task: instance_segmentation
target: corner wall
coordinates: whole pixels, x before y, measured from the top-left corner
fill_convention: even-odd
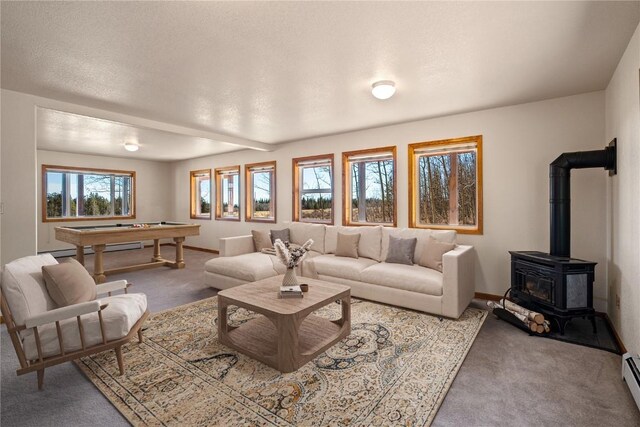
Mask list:
[[[1,109],[1,136],[0,169],[1,193],[4,212],[0,224],[0,266],[20,257],[35,254],[40,251],[62,248],[69,246],[55,241],[53,228],[60,223],[42,223],[40,204],[40,164],[45,163],[68,165],[72,163],[89,167],[101,167],[117,169],[130,169],[138,171],[137,198],[137,220],[142,221],[166,220],[173,212],[172,173],[172,164],[168,163],[44,151],[36,151],[36,107],[44,105],[53,108],[63,108],[71,104],[61,104],[56,101],[23,93],[2,89],[0,93]]]
[[[1,257],[1,265],[23,256],[35,254],[37,249],[36,231],[37,227],[36,212],[36,178],[35,97],[13,91],[1,90],[0,94],[1,110],[1,139],[2,137],[0,169],[2,188],[1,192],[4,212],[2,216],[0,235]]]
[[[607,194],[610,208],[607,214],[608,241],[607,256],[609,299],[608,312],[627,349],[634,354],[640,354],[640,82],[640,26],[638,26],[606,90],[606,133],[607,141],[617,137],[618,151],[618,174],[608,185]]]
[[[398,146],[398,227],[408,227],[408,202],[407,147],[409,143],[483,134],[483,149],[484,235],[459,235],[458,242],[474,245],[478,253],[476,291],[500,295],[508,288],[510,280],[510,265],[509,250],[549,250],[549,221],[548,164],[563,152],[602,149],[606,144],[604,125],[604,91],[574,96],[408,123],[294,142],[280,145],[272,152],[243,151],[173,163],[174,218],[179,221],[190,221],[202,224],[200,237],[189,239],[188,244],[218,250],[218,238],[249,234],[252,229],[268,229],[280,227],[292,218],[292,158],[316,154],[335,153],[335,219],[341,221],[341,152],[351,150],[394,145]],[[209,220],[190,220],[189,215],[189,170],[229,166],[270,160],[277,160],[277,225]],[[572,181],[572,256],[597,262],[595,297],[596,310],[606,311],[605,265],[606,259],[605,203],[607,175],[605,171],[592,169],[573,172]],[[241,200],[244,200],[244,178],[241,174]]]

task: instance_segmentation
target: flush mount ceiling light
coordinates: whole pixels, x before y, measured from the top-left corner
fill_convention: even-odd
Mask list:
[[[389,80],[384,80],[373,83],[372,88],[372,93],[375,98],[383,100],[387,99],[393,96],[396,90],[394,82]]]
[[[132,152],[138,151],[139,149],[139,145],[135,143],[129,142],[125,142],[124,145],[125,150]]]

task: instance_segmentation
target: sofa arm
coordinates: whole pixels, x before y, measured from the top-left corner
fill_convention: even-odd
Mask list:
[[[255,249],[252,235],[246,236],[241,236],[225,238],[220,238],[219,251],[219,255],[222,257],[227,257],[239,255],[249,253],[255,252]]]
[[[453,318],[457,318],[462,314],[473,298],[475,294],[475,254],[473,246],[459,245],[456,248],[448,252],[443,255],[443,283],[442,314],[447,317]]]

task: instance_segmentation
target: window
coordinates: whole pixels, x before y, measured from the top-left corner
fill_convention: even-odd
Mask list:
[[[333,164],[334,156],[331,154],[293,159],[293,221],[333,224]]]
[[[461,233],[482,234],[482,135],[461,138],[419,143],[409,145],[409,168],[410,190],[409,223],[410,227],[421,228],[454,229]]]
[[[363,225],[378,224],[390,226],[396,226],[396,173],[395,168],[396,146],[348,152],[343,152],[343,225]]]
[[[205,170],[190,171],[190,217],[193,219],[211,219],[211,172],[210,168]]]
[[[240,215],[239,197],[240,189],[239,179],[240,171],[240,166],[232,166],[234,167],[215,168],[216,188],[217,193],[216,204],[216,219],[221,220],[229,220],[240,221]]]
[[[105,170],[46,165],[42,165],[42,214],[43,222],[116,218],[135,218],[135,172],[131,171]]]
[[[276,187],[276,161],[268,162],[245,165],[246,204],[245,211],[245,221],[268,222],[276,223],[275,191]]]

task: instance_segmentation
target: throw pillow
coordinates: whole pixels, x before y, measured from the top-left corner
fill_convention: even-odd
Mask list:
[[[431,236],[430,235],[424,245],[423,250],[419,261],[419,265],[437,270],[438,271],[442,272],[442,258],[445,253],[455,248],[455,243],[446,243],[438,241]]]
[[[345,257],[358,258],[358,246],[360,239],[360,234],[347,234],[337,233],[337,244],[335,254],[337,256]]]
[[[275,240],[280,239],[283,243],[290,242],[290,231],[287,227],[286,229],[278,230],[271,230],[271,242],[275,244]]]
[[[269,234],[265,231],[253,230],[251,231],[253,239],[256,252],[260,252],[264,249],[272,248],[272,243]]]
[[[54,302],[60,307],[95,300],[96,296],[96,285],[92,277],[82,265],[74,259],[70,259],[59,264],[49,265],[42,266],[42,272],[47,290]]]
[[[415,249],[417,242],[417,238],[410,238],[404,239],[389,235],[389,243],[388,254],[385,262],[402,264],[413,265],[413,260]]]

